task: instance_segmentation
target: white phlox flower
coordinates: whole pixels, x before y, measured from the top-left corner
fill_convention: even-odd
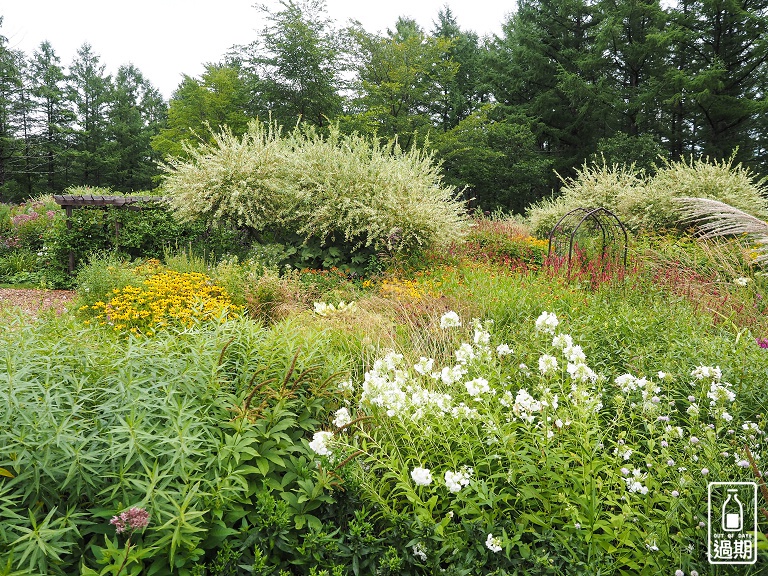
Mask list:
[[[535,323],[535,327],[537,331],[552,334],[554,334],[559,322],[555,313],[551,313],[544,311],[537,319]]]
[[[513,354],[513,349],[511,348],[506,344],[501,344],[496,347],[497,356],[501,357],[509,355]]]
[[[422,486],[426,486],[432,483],[432,476],[430,470],[425,468],[419,467],[415,467],[411,472],[411,477],[416,485]]]
[[[352,420],[350,413],[346,407],[343,407],[336,411],[334,415],[335,417],[333,421],[334,425],[338,428],[341,428],[349,424]]]
[[[330,456],[332,453],[328,445],[333,440],[333,433],[328,431],[319,431],[314,433],[313,439],[309,444],[310,448],[316,453],[321,456]]]
[[[566,347],[563,351],[564,356],[568,359],[569,362],[576,363],[584,363],[586,359],[586,356],[583,351],[581,346],[577,345],[573,345]]]
[[[422,375],[427,375],[431,373],[433,368],[434,363],[434,359],[421,356],[419,362],[414,365],[414,370],[418,373]]]
[[[472,346],[468,343],[462,343],[459,348],[455,351],[455,355],[458,363],[462,364],[466,364],[472,361],[475,357],[475,352]]]
[[[520,389],[517,393],[514,404],[512,406],[513,411],[521,420],[529,423],[534,421],[535,417],[533,413],[540,412],[542,408],[542,403],[533,397],[524,389]]]
[[[561,333],[553,337],[552,346],[561,350],[565,350],[573,345],[573,341],[572,337],[568,334]]]
[[[412,549],[414,557],[422,561],[422,562],[426,562],[427,558],[427,555],[422,543],[418,543],[413,545]]]
[[[558,368],[558,364],[557,359],[553,356],[544,354],[539,357],[538,362],[539,369],[542,375],[547,375],[555,372]]]
[[[590,368],[586,364],[582,363],[574,364],[570,362],[567,366],[567,370],[572,379],[582,382],[595,382],[597,379],[597,374]]]
[[[492,533],[489,533],[486,540],[485,544],[488,549],[495,553],[499,553],[502,549],[501,544],[501,538],[493,537]]]
[[[716,381],[720,381],[722,377],[722,372],[719,366],[712,367],[706,366],[699,366],[691,372],[692,376],[699,380],[711,379]]]
[[[460,471],[446,471],[444,477],[446,485],[449,491],[453,493],[459,493],[463,487],[469,485],[473,469],[464,465]]]
[[[490,393],[491,389],[487,380],[483,378],[477,378],[472,380],[465,383],[466,390],[473,398],[477,399],[484,394]]]
[[[461,322],[459,317],[457,313],[453,311],[449,311],[444,314],[441,318],[440,323],[440,327],[443,329],[456,328],[461,326]]]

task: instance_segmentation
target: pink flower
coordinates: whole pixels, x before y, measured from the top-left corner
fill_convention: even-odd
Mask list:
[[[760,348],[768,349],[768,338],[757,338],[756,342]]]
[[[110,520],[110,524],[114,525],[118,534],[127,530],[134,531],[146,528],[149,522],[149,513],[142,508],[137,507],[133,507],[128,510],[123,512],[119,516],[115,516]]]

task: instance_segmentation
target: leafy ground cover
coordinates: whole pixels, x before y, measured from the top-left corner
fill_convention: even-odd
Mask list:
[[[472,230],[466,243],[414,261],[391,260],[382,274],[363,279],[337,271],[265,271],[259,263],[232,259],[215,264],[182,253],[161,265],[102,257],[80,272],[77,302],[69,314],[35,319],[5,308],[0,333],[0,422],[0,574],[677,574],[762,574],[768,561],[768,517],[760,515],[759,559],[753,567],[710,567],[706,555],[707,481],[755,481],[766,469],[768,330],[765,309],[766,278],[751,265],[749,249],[736,243],[717,245],[677,238],[645,237],[634,243],[627,270],[581,264],[567,275],[544,256],[543,247],[513,223],[487,221]],[[203,274],[213,301],[228,295],[228,314],[183,315],[185,321],[137,331],[93,322],[113,302],[137,302],[124,289],[170,273]],[[168,291],[146,291],[141,306],[168,299]],[[204,310],[205,296],[177,303],[188,310]]]

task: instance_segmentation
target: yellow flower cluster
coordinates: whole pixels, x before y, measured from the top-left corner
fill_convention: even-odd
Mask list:
[[[540,251],[544,252],[548,251],[549,243],[548,239],[540,239],[530,236],[529,236],[519,238],[524,243]]]
[[[96,318],[101,325],[111,325],[115,331],[129,331],[136,334],[152,335],[159,329],[170,326],[189,327],[201,321],[215,319],[223,319],[230,315],[239,311],[239,307],[233,305],[224,289],[214,284],[208,276],[198,273],[182,273],[168,270],[155,273],[143,281],[142,286],[129,286],[113,290],[114,296],[107,302],[96,302],[91,308],[96,314]]]
[[[413,280],[393,278],[394,279],[384,279],[381,283],[379,289],[381,295],[386,296],[393,297],[397,299],[420,300],[428,296],[433,297],[439,296],[439,289],[441,282],[428,279],[424,280]]]

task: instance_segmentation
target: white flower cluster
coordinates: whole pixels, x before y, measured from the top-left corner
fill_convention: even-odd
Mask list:
[[[656,412],[660,407],[662,398],[659,395],[662,389],[654,382],[644,377],[636,377],[630,373],[626,373],[613,379],[615,383],[623,393],[629,396],[634,392],[640,390],[642,401],[641,407],[644,412]],[[667,375],[660,371],[658,374],[660,378],[664,379]],[[668,420],[666,416],[660,417],[664,422]],[[632,407],[636,406],[635,402],[632,402]]]
[[[473,469],[464,465],[460,471],[446,471],[444,477],[446,485],[449,491],[453,493],[457,493],[461,491],[461,489],[469,484],[473,473]]]
[[[390,352],[385,357],[375,361],[373,369],[365,374],[360,401],[361,405],[368,404],[384,408],[388,417],[410,418],[416,421],[429,412],[437,412],[443,414],[452,414],[454,409],[451,395],[433,391],[421,385],[405,365],[401,354]],[[461,379],[467,371],[460,366],[446,367],[440,372],[431,372],[435,360],[422,357],[413,367],[414,372],[420,375],[442,380],[445,384],[451,384]]]
[[[539,357],[538,362],[539,369],[542,375],[546,375],[555,373],[558,368],[558,364],[557,359],[553,356],[546,354],[544,354]]]
[[[699,366],[692,371],[691,375],[697,379],[700,380],[710,379],[714,381],[720,381],[722,378],[722,374],[721,370],[719,366],[712,367],[706,366]]]
[[[411,477],[415,484],[419,486],[425,486],[430,485],[433,479],[432,475],[430,470],[425,468],[419,467],[415,467],[411,472]]]
[[[714,381],[710,384],[710,389],[706,396],[710,399],[710,405],[714,406],[720,403],[731,402],[735,401],[735,393],[730,388],[730,384],[726,382],[722,383]]]
[[[479,399],[483,394],[487,394],[492,392],[492,391],[487,380],[480,377],[464,383],[469,395],[475,399]]]
[[[428,413],[450,414],[455,418],[479,418],[477,410],[463,403],[455,404],[451,395],[432,391],[432,385],[422,382],[420,378],[430,378],[447,386],[460,383],[471,368],[472,363],[477,359],[490,360],[492,356],[490,328],[493,322],[474,319],[472,323],[474,344],[463,342],[455,352],[456,365],[436,369],[434,359],[423,356],[410,368],[404,364],[402,355],[390,352],[383,358],[376,360],[372,369],[365,374],[360,401],[361,405],[368,404],[384,408],[388,416],[418,420]],[[485,395],[494,395],[495,391],[486,378],[478,377],[464,383],[464,388],[473,399],[479,400]],[[461,327],[461,320],[457,313],[450,311],[442,316],[440,324],[443,329]],[[500,355],[513,353],[510,347],[501,344],[496,350]]]
[[[552,346],[562,351],[563,356],[567,362],[566,370],[574,381],[585,383],[596,383],[598,376],[586,363],[586,356],[581,346],[574,344],[573,339],[569,334],[560,333],[553,336]],[[556,357],[544,354],[539,359],[539,371],[544,375],[556,372],[558,365]],[[554,334],[554,328],[560,323],[554,314],[544,312],[537,321],[541,321],[543,325],[552,327],[550,333]]]
[[[492,533],[489,533],[486,540],[485,544],[488,549],[495,553],[501,552],[502,548],[501,543],[501,539],[497,537],[493,537]]]
[[[517,393],[512,409],[515,414],[522,420],[530,423],[535,420],[534,412],[540,412],[542,408],[542,403],[533,398],[525,389],[520,389]]]
[[[573,380],[586,383],[587,382],[594,383],[597,379],[597,374],[583,362],[575,363],[569,363],[567,366],[567,371]]]
[[[501,357],[509,355],[510,355],[514,352],[512,348],[511,348],[506,344],[501,344],[496,347],[497,356]]]
[[[350,413],[346,407],[343,407],[335,412],[333,421],[334,425],[338,428],[342,428],[348,425],[352,420]]]
[[[624,394],[629,394],[632,392],[645,387],[647,383],[646,378],[638,378],[629,373],[626,373],[615,378],[614,381],[619,387]]]
[[[440,327],[443,329],[456,328],[461,326],[461,322],[459,317],[457,313],[453,311],[449,311],[444,314],[441,318],[440,323]]]
[[[719,366],[712,367],[708,366],[699,366],[691,372],[691,376],[700,381],[710,381],[709,390],[706,395],[710,400],[710,406],[714,407],[718,405],[719,409],[718,416],[728,422],[732,420],[732,416],[725,410],[724,406],[735,401],[736,397],[735,393],[732,391],[730,383],[722,381],[722,372]]]
[[[544,310],[535,322],[535,327],[537,331],[552,334],[554,334],[559,322],[555,313],[550,313]]]
[[[646,478],[647,474],[638,469],[634,469],[631,476],[623,478],[625,482],[628,491],[632,493],[639,493],[643,495],[647,495],[649,491],[647,487],[642,484],[642,480]],[[625,476],[628,475],[628,471],[623,467],[622,472]]]
[[[427,555],[422,543],[417,543],[412,546],[413,556],[425,563],[427,559]]]
[[[353,311],[356,309],[356,303],[353,301],[346,303],[344,301],[340,301],[338,305],[328,304],[324,302],[314,302],[314,312],[319,315],[324,317],[328,317],[334,314],[339,313]]]
[[[316,453],[321,456],[330,456],[332,452],[328,445],[332,441],[334,436],[332,432],[326,431],[319,431],[314,433],[313,439],[309,444],[310,448]]]

